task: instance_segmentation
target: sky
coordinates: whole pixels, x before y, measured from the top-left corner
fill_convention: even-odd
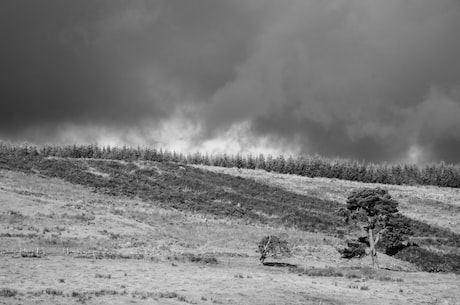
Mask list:
[[[169,0],[39,0],[1,0],[0,8],[0,140],[41,144],[84,144],[152,146],[185,152],[232,153],[263,153],[277,155],[317,154],[328,157],[350,158],[370,162],[399,162],[414,163],[437,162],[460,163],[460,0],[454,0]]]

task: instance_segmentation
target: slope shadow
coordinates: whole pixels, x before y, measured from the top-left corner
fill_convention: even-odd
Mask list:
[[[297,265],[293,264],[286,263],[274,262],[264,262],[263,264],[264,266],[277,267],[297,267]]]

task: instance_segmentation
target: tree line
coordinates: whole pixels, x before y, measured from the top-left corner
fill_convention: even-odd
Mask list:
[[[21,145],[5,143],[0,143],[0,152],[3,157],[11,155],[75,158],[108,159],[112,160],[137,161],[177,162],[187,164],[208,165],[231,168],[235,167],[245,169],[259,169],[277,173],[298,175],[309,177],[323,177],[370,183],[375,183],[405,185],[432,185],[446,187],[460,188],[460,165],[441,163],[420,166],[413,164],[378,164],[361,162],[354,160],[342,158],[329,159],[318,155],[283,156],[240,154],[222,154],[184,153],[154,148],[148,148],[121,146],[77,145],[55,146],[48,145],[40,146]]]

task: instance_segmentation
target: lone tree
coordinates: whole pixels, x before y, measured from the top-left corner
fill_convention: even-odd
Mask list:
[[[394,229],[400,218],[398,211],[398,202],[392,199],[387,190],[380,188],[363,188],[352,192],[348,198],[346,208],[341,210],[341,214],[345,217],[346,222],[351,221],[360,224],[362,228],[366,231],[368,240],[362,238],[358,241],[368,244],[373,266],[378,268],[376,246],[387,231],[392,239],[390,246],[401,242],[402,238],[398,230]],[[348,253],[349,249],[345,249],[340,251],[343,255]]]
[[[263,265],[266,258],[269,256],[276,258],[283,256],[291,256],[291,251],[286,240],[280,237],[273,235],[268,235],[261,239],[258,245],[258,250],[260,254],[260,260]]]

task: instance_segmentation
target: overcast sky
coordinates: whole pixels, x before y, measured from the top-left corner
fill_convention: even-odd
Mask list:
[[[379,162],[413,162],[442,161],[460,163],[460,0],[158,0],[144,1],[98,0],[1,0],[0,5],[0,139],[11,141],[27,141],[35,143],[94,143],[118,145],[146,145],[186,151],[300,154],[304,153]]]

